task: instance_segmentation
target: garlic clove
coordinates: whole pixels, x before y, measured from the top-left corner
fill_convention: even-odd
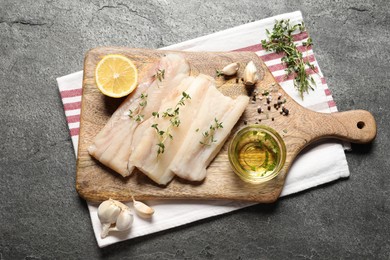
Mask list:
[[[145,218],[151,218],[154,213],[154,209],[139,201],[136,201],[133,196],[133,205],[136,212],[140,217]]]
[[[116,205],[115,205],[113,200],[110,199],[103,202],[99,205],[98,212],[98,216],[101,223],[107,223],[111,224],[116,222],[117,218],[121,211],[121,208]]]
[[[239,63],[232,63],[228,65],[223,68],[221,72],[222,72],[223,75],[231,76],[236,74],[239,69]]]
[[[258,80],[257,69],[253,61],[250,61],[246,66],[245,68],[243,77],[245,85],[254,85],[257,81]]]
[[[132,225],[134,219],[132,214],[130,210],[123,210],[119,215],[117,221],[116,220],[116,225],[115,227],[117,231],[122,231],[130,229],[130,228]]]

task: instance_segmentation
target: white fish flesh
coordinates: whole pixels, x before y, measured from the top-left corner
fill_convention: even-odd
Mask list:
[[[175,54],[169,54],[162,58],[159,63],[154,66],[151,72],[137,88],[119,107],[105,126],[94,139],[88,150],[91,155],[102,163],[125,177],[130,175],[136,167],[158,184],[165,185],[169,183],[175,175],[191,181],[202,181],[206,176],[206,168],[221,149],[232,129],[244,111],[249,101],[249,96],[240,96],[235,99],[225,96],[217,90],[214,79],[203,74],[196,76],[190,76],[190,67],[182,56]],[[159,78],[153,76],[157,70],[164,71],[164,78]],[[175,117],[169,116],[163,116],[165,111],[172,113],[177,108],[178,112]],[[173,117],[180,121],[179,125],[172,124]],[[135,114],[142,115],[142,120],[135,120]],[[160,151],[162,143],[164,147],[164,152]],[[132,119],[129,115],[130,109],[132,113]],[[182,98],[187,94],[190,98]],[[214,129],[217,124],[221,126]],[[147,101],[141,106],[142,101]]]
[[[179,86],[163,101],[159,111],[160,118],[150,118],[139,126],[135,132],[133,144],[134,149],[130,157],[130,162],[134,164],[135,166],[158,184],[166,184],[175,176],[169,167],[172,161],[176,158],[182,157],[178,152],[183,144],[186,137],[196,134],[195,132],[191,133],[188,132],[194,119],[199,115],[198,113],[202,106],[209,88],[213,87],[213,81],[208,77],[202,75],[195,77],[189,77],[183,80]],[[162,117],[163,113],[169,109],[173,111],[175,107],[179,107],[179,115],[180,125],[177,127],[171,125],[170,118]],[[159,146],[158,145],[162,138],[157,134],[156,129],[151,127],[153,124],[157,124],[158,129],[167,132],[167,128],[173,139],[165,135],[164,148],[164,153],[158,153]],[[183,91],[191,97],[184,101],[184,106],[176,106],[181,99]]]
[[[206,176],[206,168],[219,152],[234,126],[237,122],[248,105],[249,96],[239,96],[235,99],[225,96],[213,86],[209,88],[202,106],[199,110],[197,117],[194,117],[192,124],[185,139],[183,140],[183,144],[177,152],[178,154],[170,164],[170,168],[175,174],[184,179],[194,181],[202,181]],[[216,120],[222,124],[223,128],[215,129],[212,140],[205,138],[203,133],[208,132],[210,136],[210,127],[216,127]]]
[[[148,76],[146,77],[145,82],[140,84],[132,94],[127,97],[114,113],[103,129],[97,135],[94,139],[92,144],[88,149],[88,153],[105,165],[109,167],[125,177],[130,175],[134,168],[128,165],[128,161],[131,153],[131,145],[135,129],[140,123],[129,117],[129,110],[136,111],[139,109],[140,98],[141,94],[147,95],[147,105],[143,107],[141,112],[144,120],[150,117],[153,111],[157,111],[161,105],[161,101],[167,93],[181,82],[184,77],[188,77],[190,69],[188,64],[182,56],[175,54],[169,54],[160,59],[160,62],[154,66]],[[154,76],[158,70],[164,70],[164,77],[161,81]]]

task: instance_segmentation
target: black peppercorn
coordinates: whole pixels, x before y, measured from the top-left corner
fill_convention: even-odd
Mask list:
[[[286,117],[289,113],[289,110],[284,107],[282,109],[282,114],[283,112]]]

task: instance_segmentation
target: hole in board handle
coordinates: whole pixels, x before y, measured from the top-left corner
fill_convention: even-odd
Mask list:
[[[359,121],[357,124],[357,128],[359,129],[363,129],[365,127],[365,123],[363,121]]]

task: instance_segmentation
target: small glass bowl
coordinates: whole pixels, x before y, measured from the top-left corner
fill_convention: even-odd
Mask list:
[[[276,177],[284,165],[286,157],[286,149],[285,144],[281,136],[273,129],[267,126],[261,125],[251,125],[243,128],[235,134],[228,148],[228,155],[230,164],[235,173],[244,181],[255,184],[266,182]]]

